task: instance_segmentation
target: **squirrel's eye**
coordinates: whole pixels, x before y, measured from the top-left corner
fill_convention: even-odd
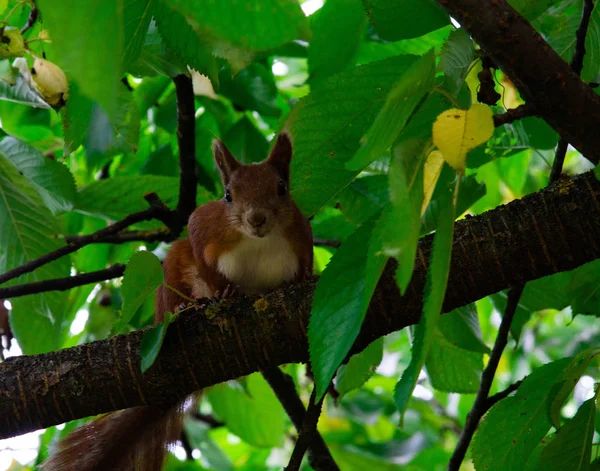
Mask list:
[[[232,201],[232,197],[230,192],[229,189],[226,189],[225,196],[225,200],[229,203],[233,202]]]
[[[278,194],[281,196],[285,195],[287,193],[287,189],[286,185],[284,181],[280,180],[278,186]]]

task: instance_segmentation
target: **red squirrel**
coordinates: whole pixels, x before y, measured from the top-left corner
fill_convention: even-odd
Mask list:
[[[236,160],[224,144],[216,139],[213,143],[213,154],[221,175],[224,191],[224,198],[199,206],[190,216],[188,225],[189,237],[173,243],[163,263],[165,282],[189,298],[210,298],[221,295],[232,288],[243,294],[256,294],[274,289],[286,282],[299,281],[312,275],[313,259],[313,242],[310,224],[297,207],[289,193],[290,163],[292,156],[292,145],[288,133],[280,133],[277,138],[268,158],[259,164],[243,165]],[[108,414],[77,429],[58,445],[58,450],[39,468],[45,471],[159,471],[162,467],[168,447],[181,437],[184,404],[195,403],[187,399],[170,409],[142,406]],[[160,286],[156,298],[155,323],[163,322],[164,312],[175,312],[185,299],[169,289]]]

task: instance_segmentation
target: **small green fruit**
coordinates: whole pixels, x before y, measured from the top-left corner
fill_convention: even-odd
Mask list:
[[[25,45],[24,40],[19,30],[13,27],[7,27],[0,31],[0,59],[11,58],[22,56],[25,50]]]

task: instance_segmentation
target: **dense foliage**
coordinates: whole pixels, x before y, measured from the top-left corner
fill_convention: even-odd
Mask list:
[[[308,334],[312,372],[297,364],[283,366],[306,404],[314,386],[317,399],[327,393],[318,428],[340,470],[446,470],[480,386],[503,318],[513,314],[508,345],[499,360],[489,395],[505,391],[499,401],[476,412],[484,416],[461,469],[494,470],[600,469],[597,444],[600,422],[596,415],[600,301],[600,260],[526,284],[522,293],[502,291],[441,316],[450,263],[454,219],[480,214],[548,186],[559,134],[536,113],[494,127],[492,118],[525,103],[513,83],[434,0],[337,0],[297,2],[293,0],[216,1],[166,0],[0,0],[0,276],[40,257],[148,207],[144,197],[152,191],[172,210],[180,198],[180,150],[192,141],[198,170],[196,205],[222,197],[219,174],[212,160],[211,141],[219,137],[243,163],[259,162],[267,155],[273,135],[286,128],[293,136],[292,195],[311,222],[315,238],[315,274],[321,275],[314,295]],[[0,333],[4,341],[3,355],[47,353],[153,325],[153,290],[162,283],[159,262],[173,238],[173,229],[157,218],[140,221],[100,243],[91,243],[2,284],[1,289],[30,282],[73,277],[131,262],[126,272],[66,290],[39,292],[0,302]],[[186,420],[184,437],[166,466],[170,470],[279,469],[288,463],[297,432],[269,386],[259,373],[208,389],[197,413]],[[360,330],[376,286],[388,260],[397,259],[396,282],[402,293],[410,286],[419,238],[436,231],[420,324],[378,339],[342,366]],[[583,0],[514,0],[510,2],[566,62],[573,59]],[[588,83],[600,81],[600,9],[591,12],[581,78]],[[177,127],[182,103],[173,78],[191,75],[194,83],[195,141]],[[88,418],[47,429],[24,465],[13,462],[10,469],[32,469],[48,455],[49,446]],[[171,316],[142,342],[142,369],[154,362]],[[572,175],[589,170],[593,165],[569,146],[562,172]],[[9,441],[0,444],[0,466],[13,455]],[[556,238],[570,230],[557,222]],[[536,260],[523,260],[524,270]]]

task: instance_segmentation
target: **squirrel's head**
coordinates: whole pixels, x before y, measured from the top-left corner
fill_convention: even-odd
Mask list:
[[[224,143],[219,140],[213,141],[213,151],[216,163],[219,169],[224,189],[224,202],[228,212],[228,223],[241,232],[251,237],[260,238],[267,236],[271,233],[284,229],[292,222],[294,204],[289,193],[290,163],[292,156],[292,145],[289,135],[284,132],[278,135],[269,156],[262,163],[245,165],[236,160]]]

